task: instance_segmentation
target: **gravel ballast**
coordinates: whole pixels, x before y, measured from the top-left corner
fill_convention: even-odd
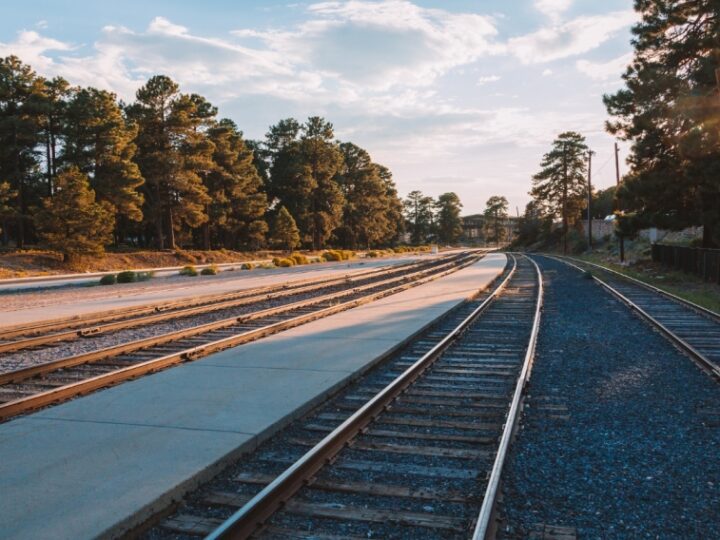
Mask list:
[[[577,538],[717,538],[720,527],[720,460],[716,459],[720,442],[720,386],[666,340],[590,279],[560,262],[543,257],[535,257],[545,275],[546,296],[537,352],[521,427],[503,473],[503,501],[500,506],[501,538],[527,538],[540,524],[576,528]]]

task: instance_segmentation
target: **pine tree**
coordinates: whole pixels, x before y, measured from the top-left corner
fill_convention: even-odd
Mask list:
[[[502,239],[502,230],[500,226],[500,219],[508,216],[508,200],[503,196],[492,196],[487,200],[484,214],[486,221],[486,229],[492,231],[492,240],[498,244]]]
[[[312,238],[313,249],[321,249],[334,230],[340,225],[343,211],[344,198],[337,183],[334,178],[342,164],[342,156],[334,139],[334,133],[332,124],[319,117],[311,117],[303,126],[300,141],[301,167],[301,174],[307,183],[312,186],[308,216],[304,225],[306,233]]]
[[[617,119],[608,123],[608,131],[634,143],[629,161],[631,169],[617,194],[626,215],[621,216],[621,227],[632,231],[652,225],[677,230],[692,225],[704,225],[703,246],[720,245],[720,100],[715,71],[720,65],[718,50],[718,36],[720,32],[720,4],[715,0],[635,0],[635,8],[642,18],[633,29],[635,53],[632,63],[623,76],[627,87],[604,99],[608,112]]]
[[[10,186],[17,194],[14,200],[15,236],[17,247],[23,248],[26,237],[26,223],[31,205],[35,202],[34,198],[38,193],[37,186],[39,175],[39,166],[37,148],[42,141],[37,103],[38,88],[41,83],[30,66],[24,64],[15,55],[0,59],[0,178],[9,182]]]
[[[424,196],[420,191],[416,190],[409,193],[403,204],[405,217],[411,236],[411,242],[415,245],[428,241],[434,233],[434,209],[436,204],[433,198]]]
[[[274,220],[271,241],[274,247],[289,251],[300,245],[300,235],[295,221],[292,216],[283,205],[279,210]]]
[[[386,236],[381,243],[388,244],[397,241],[399,235],[405,231],[405,220],[403,214],[403,203],[400,198],[390,170],[385,166],[378,164],[374,164],[378,172],[378,174],[384,185],[387,205],[384,211],[388,225]]]
[[[17,196],[17,192],[13,190],[8,182],[0,182],[0,214],[2,238],[2,244],[7,247],[8,240],[7,222],[14,216],[14,206],[12,202]]]
[[[35,112],[38,116],[44,148],[46,187],[46,195],[52,195],[54,191],[54,182],[59,167],[58,152],[62,139],[68,100],[73,93],[69,83],[61,77],[56,77],[50,80],[38,79],[35,86]]]
[[[88,177],[74,166],[58,174],[56,181],[56,194],[45,199],[42,210],[36,217],[37,225],[42,238],[49,247],[62,253],[65,261],[69,260],[78,255],[101,255],[104,251],[104,245],[111,243],[114,224],[113,207],[105,201],[96,202],[94,190],[90,189]]]
[[[267,198],[262,189],[262,182],[255,166],[253,153],[246,145],[237,127],[231,120],[223,119],[209,129],[208,135],[214,147],[213,158],[215,166],[204,180],[211,200],[207,210],[209,219],[204,226],[204,239],[205,249],[210,249],[211,239],[217,244],[256,249],[263,244],[268,227],[263,217],[267,208]]]
[[[584,206],[587,186],[586,182],[587,164],[586,157],[588,149],[583,136],[575,132],[563,132],[553,142],[553,148],[543,156],[541,163],[542,170],[533,176],[533,187],[530,193],[547,216],[558,217],[562,220],[563,252],[567,253],[567,235],[569,226],[573,224]]]
[[[112,205],[118,225],[124,220],[138,222],[142,220],[142,208],[143,198],[138,189],[144,182],[137,165],[133,160],[136,150],[134,140],[137,135],[137,126],[126,120],[114,94],[93,88],[87,88],[77,91],[68,104],[65,115],[64,136],[64,147],[60,157],[60,162],[76,166],[85,174],[89,176],[91,184],[99,200],[106,201]]]
[[[438,240],[445,244],[452,244],[458,241],[463,232],[461,215],[462,204],[457,194],[451,192],[439,195],[436,205],[436,217]]]
[[[346,247],[354,249],[360,245],[368,247],[385,242],[393,236],[396,231],[390,211],[392,203],[387,185],[380,175],[380,168],[372,162],[369,153],[352,143],[342,143],[339,148],[343,156],[343,166],[336,176],[336,180],[344,196],[345,201],[341,226],[335,233]]]
[[[208,110],[197,97],[181,95],[177,84],[165,76],[154,76],[137,93],[137,101],[129,110],[129,115],[139,126],[137,141],[138,150],[136,159],[146,183],[144,191],[146,203],[145,215],[154,225],[156,242],[159,249],[176,247],[175,232],[184,226],[197,227],[207,221],[206,206],[210,201],[201,177],[213,169],[212,156],[214,148],[203,129],[209,121]]]

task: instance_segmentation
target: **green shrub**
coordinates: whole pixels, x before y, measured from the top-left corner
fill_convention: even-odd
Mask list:
[[[263,264],[259,265],[259,268],[264,269],[273,269],[277,267],[272,263],[261,263]]]
[[[147,281],[153,278],[156,272],[152,271],[147,271],[145,272],[138,272],[136,277],[138,282],[139,281]]]
[[[349,260],[353,258],[355,258],[356,254],[354,251],[348,250],[340,250],[341,255],[343,260]]]
[[[124,271],[117,274],[117,283],[131,283],[137,281],[137,274],[133,271]]]
[[[250,270],[254,269],[255,266],[251,263],[248,262],[244,263],[243,263],[241,267],[242,270]]]
[[[100,285],[112,285],[116,283],[117,279],[115,275],[113,274],[109,274],[101,277],[100,282],[99,280]]]
[[[324,252],[321,256],[321,258],[328,262],[333,261],[342,261],[343,259],[342,254],[337,251],[333,250],[329,250]]]
[[[214,264],[204,268],[201,271],[201,275],[216,275],[219,273],[219,269],[216,264],[215,266]]]
[[[273,264],[278,267],[291,267],[295,265],[295,263],[293,259],[289,258],[280,258]]]
[[[290,258],[298,265],[305,265],[310,263],[310,261],[307,256],[301,253],[291,253]]]
[[[198,271],[197,270],[194,266],[190,265],[184,267],[179,271],[179,275],[183,276],[194,277],[198,275]]]
[[[376,258],[381,256],[381,255],[378,251],[374,250],[370,251],[369,251],[366,253],[366,257],[371,258]]]

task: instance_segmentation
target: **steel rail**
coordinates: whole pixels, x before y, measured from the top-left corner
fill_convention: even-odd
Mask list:
[[[534,266],[536,270],[538,282],[538,291],[532,329],[521,372],[518,378],[498,449],[488,481],[482,504],[472,537],[473,540],[484,540],[489,537],[490,524],[494,509],[503,468],[510,445],[511,440],[519,418],[521,400],[529,377],[534,359],[537,339],[539,333],[544,290],[541,270],[534,260],[527,257]]]
[[[4,420],[39,408],[143,375],[161,370],[176,364],[197,359],[217,351],[236,346],[340,312],[362,305],[445,276],[473,264],[483,256],[472,254],[459,264],[441,272],[431,273],[427,276],[405,282],[394,287],[373,293],[345,302],[258,328],[245,331],[235,335],[172,353],[123,368],[29,396],[0,404],[0,420]],[[364,287],[377,287],[377,282]],[[348,291],[342,291],[346,296]]]
[[[605,266],[573,257],[563,256],[553,257],[559,260],[567,259],[582,264],[597,268],[601,270],[645,288],[686,306],[701,314],[720,322],[720,313],[718,313],[660,288],[652,285],[641,280],[624,274],[620,272]]]
[[[687,354],[700,367],[716,379],[720,381],[720,367],[695,348],[685,340],[680,337],[641,307],[603,280],[593,274],[592,278],[596,281],[603,287],[656,328],[670,341]],[[549,257],[559,261],[581,272],[586,272],[584,269],[566,260],[559,258]]]
[[[234,513],[206,538],[210,540],[229,539],[245,539],[258,532],[272,515],[283,507],[284,503],[301,488],[312,481],[312,478],[380,414],[389,408],[391,403],[428,369],[495,299],[504,288],[517,269],[517,261],[513,256],[513,267],[506,277],[484,301],[467,317],[430,350],[311,449],[242,507]]]
[[[230,326],[276,315],[322,303],[370,289],[396,282],[405,282],[445,267],[453,267],[457,259],[453,259],[432,267],[396,277],[389,278],[360,286],[257,311],[242,315],[234,316],[184,329],[172,331],[162,334],[115,345],[101,349],[54,360],[26,368],[0,373],[0,385],[19,382],[40,375],[66,368],[107,359],[123,354],[134,352],[151,347],[165,344]]]
[[[139,316],[177,309],[206,304],[219,301],[242,298],[249,296],[280,291],[287,291],[315,284],[326,284],[339,283],[349,279],[365,278],[374,274],[415,266],[427,265],[429,261],[420,261],[413,263],[405,263],[388,268],[384,267],[336,277],[298,280],[241,290],[236,292],[192,297],[168,302],[146,304],[86,314],[47,320],[36,323],[15,325],[0,329],[0,335],[5,339],[20,336],[78,327],[84,325],[103,323],[128,317]]]
[[[105,333],[197,315],[238,307],[250,304],[304,293],[341,284],[346,284],[367,279],[372,279],[373,275],[392,274],[407,270],[407,265],[401,268],[395,267],[379,272],[375,270],[359,275],[345,276],[313,282],[292,287],[276,286],[271,290],[248,294],[243,292],[234,294],[214,295],[209,299],[198,302],[194,299],[185,306],[175,305],[173,310],[165,309],[158,313],[154,310],[150,314],[144,313],[132,318],[123,318],[118,321],[72,329],[12,341],[0,342],[0,354],[64,341],[70,341],[84,337],[92,337]],[[432,263],[424,262],[409,266],[418,268],[433,267]],[[438,260],[455,260],[455,256]]]

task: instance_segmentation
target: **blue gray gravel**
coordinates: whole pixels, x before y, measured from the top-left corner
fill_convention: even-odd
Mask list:
[[[578,538],[703,538],[720,538],[720,386],[657,333],[597,285],[577,271],[549,258],[535,257],[545,274],[546,298],[536,358],[521,428],[503,475],[503,493],[501,538],[527,538],[538,524],[576,528]]]

